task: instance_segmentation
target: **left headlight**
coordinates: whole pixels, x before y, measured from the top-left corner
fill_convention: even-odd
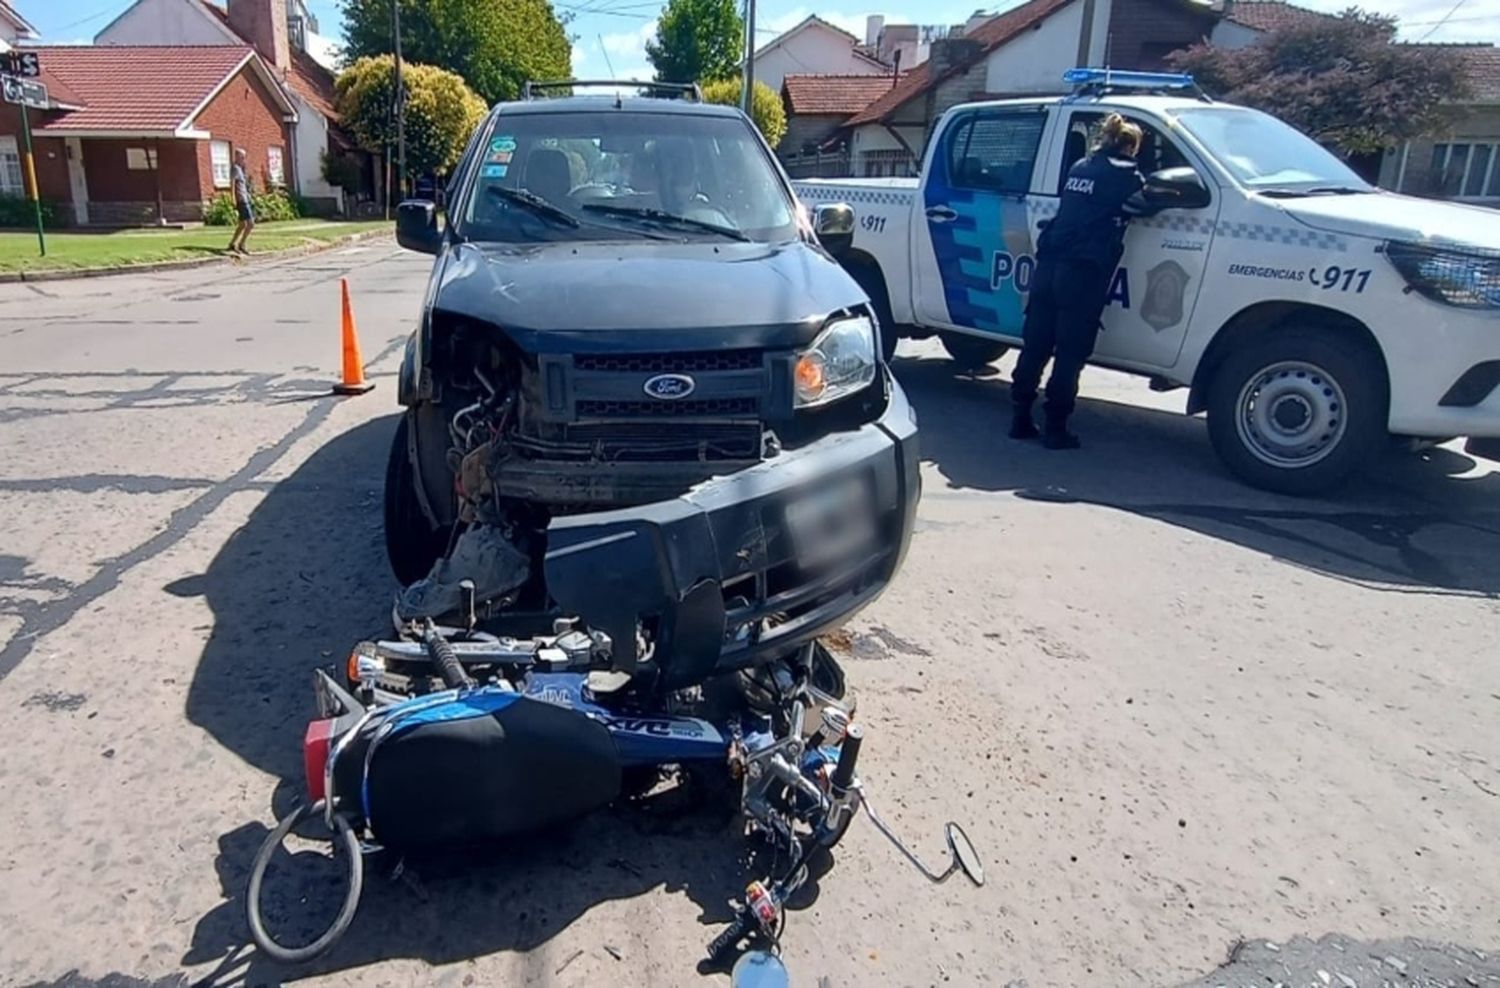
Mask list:
[[[836,321],[829,324],[808,349],[799,354],[794,369],[795,406],[801,408],[826,404],[859,392],[874,382],[877,367],[874,325],[868,317],[860,316]]]
[[[1429,299],[1457,307],[1477,309],[1500,309],[1500,254],[1404,242],[1391,242],[1386,245],[1386,255],[1411,288]]]

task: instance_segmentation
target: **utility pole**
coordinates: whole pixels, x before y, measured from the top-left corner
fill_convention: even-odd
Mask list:
[[[34,159],[28,109],[26,103],[22,102],[20,106],[22,129],[24,140],[24,175],[28,191],[34,208],[39,249],[40,256],[46,257],[46,248],[43,219],[39,188],[35,174]]]
[[[754,72],[754,63],[756,43],[756,0],[746,0],[747,15],[746,20],[746,49],[741,102],[741,109],[749,116],[753,104]]]
[[[400,13],[400,0],[392,0],[395,87],[394,104],[396,119],[397,141],[397,188],[404,199],[406,175],[406,151],[404,131],[405,96],[402,78],[402,59]]]

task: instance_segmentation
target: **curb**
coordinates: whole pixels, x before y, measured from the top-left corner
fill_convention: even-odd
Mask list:
[[[191,269],[236,262],[234,258],[222,256],[97,268],[59,269],[0,273],[0,284],[43,282]],[[391,230],[378,230],[348,234],[329,241],[297,246],[251,256],[248,263],[255,263],[262,259],[280,259],[308,255],[351,244],[391,236]]]

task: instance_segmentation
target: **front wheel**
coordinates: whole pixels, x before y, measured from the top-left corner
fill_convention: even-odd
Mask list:
[[[404,587],[427,575],[444,549],[443,534],[432,527],[421,507],[417,494],[418,477],[412,463],[408,440],[412,412],[401,416],[390,450],[385,480],[384,501],[384,533],[388,558],[393,572]]]
[[[1384,367],[1378,354],[1354,335],[1313,326],[1288,326],[1232,352],[1214,373],[1207,398],[1209,436],[1216,452],[1232,473],[1253,486],[1280,493],[1300,495],[1319,493],[1343,481],[1377,450],[1386,433],[1388,397]]]
[[[1000,342],[966,334],[951,332],[943,332],[939,334],[943,347],[950,357],[962,370],[969,371],[978,370],[991,364],[1002,356],[1009,348],[1007,344]]]

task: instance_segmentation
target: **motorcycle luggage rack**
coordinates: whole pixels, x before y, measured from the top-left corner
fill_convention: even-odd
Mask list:
[[[528,81],[523,84],[522,99],[528,101],[542,98],[548,90],[569,89],[575,92],[561,95],[577,95],[577,90],[595,88],[602,89],[607,88],[614,91],[607,95],[616,95],[621,88],[641,90],[647,98],[668,99],[678,99],[696,103],[703,103],[702,89],[695,83],[673,83],[633,80],[550,80],[546,81]]]

